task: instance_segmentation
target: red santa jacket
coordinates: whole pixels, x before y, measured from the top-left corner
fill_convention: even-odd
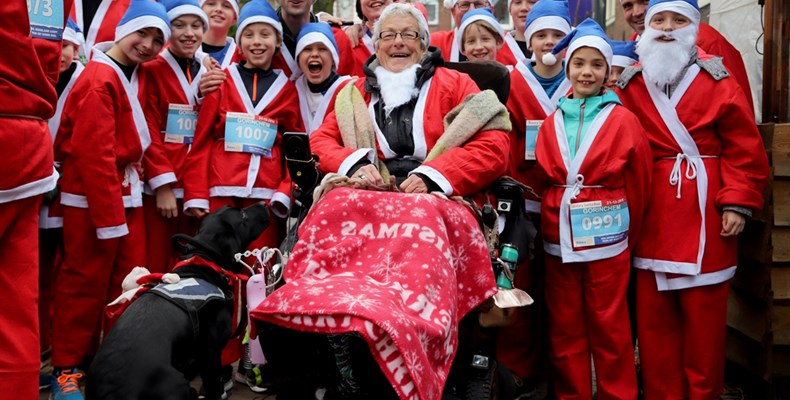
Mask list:
[[[512,125],[508,175],[533,188],[538,184],[535,168],[536,164],[534,156],[527,157],[526,153],[527,147],[526,133],[527,129],[527,121],[541,121],[554,112],[560,99],[569,93],[571,86],[570,82],[566,79],[561,83],[554,95],[550,98],[537,80],[524,63],[519,62],[511,72],[511,95],[508,99],[507,106],[511,119]],[[525,206],[528,212],[540,213],[540,203],[534,195],[526,193]],[[535,142],[530,142],[530,149],[534,151]]]
[[[314,115],[311,115],[308,104],[308,98],[310,94],[305,77],[302,74],[294,83],[298,93],[300,111],[305,131],[308,135],[318,128],[324,121],[329,113],[334,110],[334,106],[337,94],[341,89],[351,82],[352,78],[349,76],[340,76],[326,92],[322,97],[321,103],[318,105]]]
[[[506,133],[501,131],[483,131],[478,133],[462,146],[451,149],[442,155],[418,167],[415,172],[423,173],[436,183],[449,195],[466,195],[478,192],[487,184],[505,173],[507,165],[507,150],[509,143]],[[422,86],[414,112],[413,131],[415,146],[414,157],[422,161],[444,132],[443,121],[445,115],[464,100],[467,95],[480,91],[467,74],[439,67],[432,78]],[[320,159],[320,169],[325,172],[337,172],[344,174],[357,162],[367,156],[371,161],[374,153],[369,149],[352,149],[343,146],[337,120],[337,114],[333,110],[320,128],[312,133],[310,140],[312,150]],[[377,134],[377,144],[376,155],[381,159],[391,158],[395,155],[384,140],[382,134]],[[360,79],[355,83],[369,105],[369,109],[372,119],[373,99],[371,94],[364,91],[364,80]]]
[[[53,167],[53,147],[46,120],[52,117],[56,109],[57,95],[55,88],[58,76],[62,43],[58,34],[54,40],[36,37],[31,32],[28,10],[25,2],[17,1],[0,2],[0,38],[6,49],[6,56],[0,60],[0,123],[0,170],[5,171],[0,177],[0,204],[41,194],[54,189],[58,176]],[[71,0],[67,0],[62,3],[65,10],[71,7]],[[61,27],[65,26],[65,11],[64,20],[59,22]]]
[[[634,251],[636,267],[656,271],[659,290],[675,289],[723,282],[733,276],[737,262],[737,238],[720,236],[723,206],[736,206],[758,211],[763,205],[762,193],[769,171],[763,143],[754,123],[753,114],[736,80],[723,73],[724,67],[718,60],[701,53],[700,61],[690,66],[670,99],[651,83],[647,85],[638,67],[622,76],[620,96],[624,105],[636,114],[647,131],[654,157],[652,202],[645,216],[645,231]]]
[[[236,65],[232,65],[224,71],[228,76],[218,90],[207,95],[201,107],[192,148],[185,163],[190,167],[183,174],[184,194],[184,208],[209,208],[208,197],[234,197],[263,199],[279,202],[289,208],[290,179],[285,169],[281,151],[282,134],[287,131],[304,132],[298,105],[296,89],[283,72],[275,70],[278,76],[256,106],[252,104]],[[277,125],[277,134],[269,157],[240,152],[225,151],[225,126],[228,112],[238,112],[261,116],[275,121]]]
[[[431,33],[430,38],[430,45],[438,48],[441,50],[443,58],[447,61],[455,62],[459,61],[460,48],[455,39],[456,30],[450,30],[446,31],[440,31]],[[513,66],[517,64],[518,59],[511,50],[511,45],[508,43],[497,52],[496,60],[507,66]],[[514,40],[513,45],[517,46]]]
[[[366,31],[362,31],[362,36],[357,47],[353,48],[353,68],[350,74],[364,79],[365,76],[363,67],[365,63],[375,51],[372,38]]]
[[[351,75],[354,70],[354,58],[352,54],[352,47],[349,39],[343,30],[336,27],[332,27],[333,34],[338,48],[339,64],[336,72],[340,75]],[[284,43],[280,46],[280,50],[274,57],[272,61],[272,68],[276,69],[280,69],[285,72],[287,77],[291,77],[294,71],[298,69],[297,62],[294,55],[290,53]]]
[[[541,228],[547,253],[562,258],[563,262],[581,262],[611,258],[631,247],[639,235],[643,215],[649,200],[652,160],[649,143],[636,116],[612,100],[595,117],[578,147],[574,159],[570,155],[562,108],[555,111],[542,124],[537,140],[537,167],[542,178],[536,189],[542,194]],[[613,229],[593,229],[593,222],[595,217],[613,219],[599,224]],[[629,223],[625,222],[623,204],[627,204]],[[571,224],[577,218],[581,223]],[[616,212],[606,211],[608,207]]]
[[[747,73],[741,54],[723,35],[710,25],[701,22],[699,28],[697,42],[697,46],[701,48],[706,54],[722,56],[724,65],[733,76],[744,92],[746,96],[750,110],[754,109],[753,100]],[[638,40],[638,33],[633,33],[631,40]]]
[[[168,141],[166,133],[170,105],[178,107],[182,106],[195,107],[197,103],[197,97],[199,82],[202,75],[206,70],[202,63],[199,71],[192,79],[191,85],[170,51],[165,50],[154,60],[146,64],[144,71],[147,75],[146,82],[144,108],[145,115],[151,134],[158,136],[170,165],[157,165],[152,161],[148,161],[149,169],[146,173],[152,176],[163,176],[171,167],[174,172],[177,182],[170,185],[177,198],[183,198],[183,177],[188,165],[186,161],[190,147],[190,143],[177,143],[172,140]],[[157,187],[162,185],[154,181],[152,186]],[[150,186],[145,190],[150,193]],[[193,122],[183,122],[189,124]]]
[[[89,59],[91,51],[96,44],[106,42],[112,42],[115,38],[115,30],[119,22],[129,7],[131,0],[102,0],[91,22],[91,27],[86,27],[84,23],[83,0],[74,0],[70,14],[71,18],[75,21],[85,36],[85,43],[80,48],[80,54]]]
[[[129,81],[118,66],[104,53],[113,43],[101,43],[92,50],[93,58],[77,81],[65,105],[55,146],[58,151],[55,158],[62,161],[61,204],[69,206],[88,209],[99,239],[104,239],[125,236],[128,232],[125,215],[125,207],[142,207],[143,169],[148,169],[143,162],[143,152],[151,152],[150,159],[158,165],[168,165],[157,137],[150,134],[140,102],[146,74],[140,72],[142,65],[136,68]],[[176,181],[171,169],[165,177],[152,177],[162,184]]]

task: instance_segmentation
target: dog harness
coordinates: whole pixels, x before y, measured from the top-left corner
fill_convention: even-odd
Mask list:
[[[210,302],[219,300],[224,302],[226,299],[224,292],[216,286],[202,279],[193,277],[184,279],[175,284],[159,284],[151,289],[146,293],[155,294],[169,301],[183,310],[188,314],[193,330],[194,338],[198,337],[200,327],[199,322],[198,313],[204,306]]]

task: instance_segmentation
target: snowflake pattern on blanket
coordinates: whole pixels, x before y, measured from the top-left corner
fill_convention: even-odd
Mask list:
[[[271,295],[250,314],[253,318],[304,331],[323,333],[357,332],[365,338],[379,365],[402,399],[440,399],[457,345],[457,329],[460,319],[497,291],[484,237],[472,213],[462,205],[433,195],[367,191],[348,188],[336,188],[314,206],[299,230],[299,240],[285,270],[286,284]]]

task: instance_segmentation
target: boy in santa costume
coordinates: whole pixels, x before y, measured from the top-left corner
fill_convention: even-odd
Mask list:
[[[616,83],[622,73],[627,67],[631,66],[637,62],[639,58],[635,51],[636,46],[636,42],[630,41],[617,41],[611,40],[610,43],[612,45],[613,55],[611,70],[606,86],[609,89],[614,90],[616,86]]]
[[[38,235],[39,210],[42,195],[55,188],[58,175],[53,166],[52,142],[46,122],[55,112],[57,97],[55,88],[62,45],[62,33],[71,1],[67,0],[53,5],[48,16],[28,10],[27,4],[22,1],[0,2],[0,38],[6,47],[6,56],[0,62],[0,91],[4,94],[0,103],[0,151],[4,152],[0,160],[0,225],[0,255],[3,261],[0,267],[0,301],[5,305],[0,312],[0,391],[15,398],[32,399],[39,395],[36,383],[39,372],[39,324],[37,311],[38,285]]]
[[[134,266],[145,264],[144,233],[142,204],[143,166],[149,171],[149,162],[143,163],[143,153],[151,152],[149,159],[159,165],[167,165],[161,145],[146,124],[140,99],[145,77],[138,65],[155,58],[170,35],[169,21],[163,5],[145,0],[133,0],[116,29],[115,43],[100,43],[94,47],[92,60],[76,83],[65,105],[55,145],[57,160],[62,160],[61,197],[63,216],[65,258],[55,286],[52,363],[55,369],[53,384],[53,397],[73,395],[76,381],[82,375],[76,370],[97,350],[103,307],[120,294],[122,280]],[[176,181],[174,174],[168,171],[159,176],[147,175],[147,183],[153,188]]]
[[[433,32],[431,35],[431,40],[430,45],[440,49],[444,59],[452,62],[465,61],[468,59],[461,53],[459,43],[456,38],[459,34],[457,28],[452,30]],[[444,0],[443,6],[451,11],[455,27],[460,27],[465,14],[471,10],[487,8],[493,11],[493,4],[488,0]],[[509,36],[505,38],[505,45],[498,53],[496,60],[507,66],[514,66],[519,59],[515,54],[521,53],[514,39]]]
[[[695,46],[701,13],[695,0],[652,0],[648,5],[645,30],[637,45],[640,63],[624,71],[618,82],[622,103],[636,114],[647,131],[653,152],[653,196],[644,221],[646,229],[634,250],[634,265],[637,269],[637,324],[645,399],[671,398],[716,399],[723,392],[726,331],[726,312],[729,282],[737,266],[737,235],[742,231],[747,218],[763,207],[763,191],[769,171],[763,144],[744,93],[723,65],[721,58],[709,56]]]
[[[170,19],[171,35],[168,48],[146,66],[147,79],[146,96],[143,105],[150,132],[155,135],[159,135],[170,165],[157,165],[150,163],[153,169],[146,172],[160,177],[171,168],[175,173],[177,182],[159,186],[154,192],[149,186],[145,186],[143,199],[145,215],[147,255],[147,268],[154,273],[168,272],[177,261],[169,239],[176,233],[195,234],[199,225],[198,220],[179,213],[179,209],[183,206],[183,193],[182,178],[187,167],[186,160],[194,135],[198,112],[197,102],[199,82],[206,68],[196,54],[200,49],[204,34],[209,26],[208,18],[196,0],[162,0]]]
[[[638,391],[626,300],[631,253],[642,228],[642,217],[650,197],[651,155],[648,141],[636,116],[621,105],[616,94],[604,88],[612,61],[612,49],[603,30],[594,20],[586,19],[551,51],[555,55],[567,48],[565,71],[573,86],[572,94],[560,101],[558,109],[543,122],[538,135],[536,153],[541,178],[538,190],[542,195],[541,227],[546,254],[546,301],[548,306],[550,358],[554,368],[554,386],[558,399],[588,399],[593,397],[590,355],[594,366],[598,399],[637,399]]]
[[[63,232],[62,234],[63,219],[60,210],[60,199],[56,191],[47,193],[42,204],[39,219],[39,317],[41,332],[41,342],[42,360],[49,358],[51,342],[51,312],[54,278],[62,260]],[[49,121],[49,129],[53,143],[60,124],[61,117],[65,103],[77,79],[85,68],[78,59],[79,49],[84,43],[84,38],[79,28],[72,19],[68,18],[67,24],[63,32],[62,48],[60,60],[60,71],[56,87],[58,98],[55,114]],[[60,166],[56,159],[56,167]],[[48,378],[44,385],[48,385]]]
[[[233,37],[228,36],[229,30],[237,21],[239,13],[239,6],[237,0],[201,0],[200,4],[209,21],[209,25],[204,35],[203,42],[201,46],[203,52],[211,56],[218,63],[221,68],[226,68],[233,62],[238,61],[239,56],[238,51],[237,44]]]
[[[70,11],[70,16],[76,23],[79,28],[84,34],[85,41],[84,45],[80,47],[79,55],[82,62],[87,63],[90,59],[93,48],[96,44],[114,40],[115,34],[115,29],[121,19],[129,7],[130,0],[74,0],[73,5]]]
[[[697,44],[706,54],[722,56],[724,65],[739,84],[746,95],[750,108],[753,109],[753,101],[747,73],[740,51],[731,44],[723,35],[710,25],[700,22],[698,27]],[[635,31],[630,40],[635,41],[639,40],[645,29],[646,20],[645,15],[650,0],[620,0],[625,20]]]
[[[569,11],[566,0],[539,0],[527,16],[525,34],[529,47],[534,52],[535,64],[519,62],[511,73],[511,92],[507,104],[513,126],[510,155],[509,174],[526,185],[535,186],[532,170],[535,165],[535,147],[538,129],[543,120],[555,110],[561,98],[565,96],[572,87],[564,71],[564,63],[551,56],[551,50],[571,31]],[[540,214],[540,204],[537,198],[528,194],[525,205],[528,212]]]
[[[273,60],[273,68],[282,70],[289,77],[297,73],[299,67],[296,57],[297,53],[296,49],[298,38],[305,24],[319,22],[318,18],[310,11],[315,0],[279,0],[280,7],[276,12],[283,28],[283,42],[279,52]],[[354,65],[351,42],[346,34],[342,29],[335,27],[330,27],[340,61],[335,66],[339,75],[348,75],[352,73]]]
[[[491,10],[487,8],[482,8],[470,11],[465,14],[456,36],[458,42],[458,47],[463,55],[470,61],[496,61],[497,54],[504,44],[505,33],[501,26],[496,20]]]
[[[350,82],[351,77],[347,75],[338,75],[337,68],[340,61],[333,31],[327,23],[308,23],[303,26],[300,32],[296,46],[297,62],[299,69],[295,84],[299,97],[299,105],[303,123],[308,134],[318,128],[323,122],[325,118],[334,108],[334,103],[336,95],[340,89]]]
[[[508,0],[508,9],[513,22],[513,29],[507,34],[513,38],[516,47],[510,45],[511,50],[517,59],[523,62],[527,62],[532,58],[532,53],[529,49],[528,42],[524,35],[526,23],[526,19],[529,13],[538,0]]]

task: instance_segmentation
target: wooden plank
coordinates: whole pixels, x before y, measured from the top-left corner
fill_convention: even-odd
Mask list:
[[[777,267],[776,264],[771,269],[771,289],[773,293],[773,298],[778,301],[786,300],[790,300],[790,267]]]
[[[785,180],[775,179],[773,183],[773,201],[774,225],[779,226],[790,226],[790,180]]]
[[[775,262],[790,262],[790,228],[786,227],[774,227],[771,232],[772,239],[773,253],[772,260]]]
[[[772,316],[773,344],[776,345],[790,345],[790,305],[772,305]]]
[[[776,124],[774,128],[772,147],[772,161],[774,169],[774,175],[777,177],[790,177],[790,124]]]
[[[751,372],[756,376],[767,381],[770,380],[769,353],[767,349],[758,343],[746,337],[733,329],[727,328],[727,336],[726,359],[742,367]]]
[[[771,368],[770,372],[772,376],[779,377],[786,377],[790,376],[790,346],[774,346],[771,355]]]
[[[739,264],[750,263],[770,263],[771,259],[771,223],[759,219],[753,218],[747,220],[743,231],[738,238]]]
[[[771,320],[770,313],[771,302],[766,302],[749,298],[735,288],[729,292],[727,314],[727,326],[741,333],[747,337],[759,343],[768,344],[770,337]]]
[[[759,131],[765,147],[767,153],[771,153],[772,146],[773,140],[773,134],[775,123],[763,123],[757,125]]]
[[[751,260],[741,257],[739,260],[739,264],[734,277],[730,282],[731,286],[742,294],[749,296],[752,299],[759,300],[764,304],[768,304],[773,298],[771,291],[771,262],[762,262]]]

